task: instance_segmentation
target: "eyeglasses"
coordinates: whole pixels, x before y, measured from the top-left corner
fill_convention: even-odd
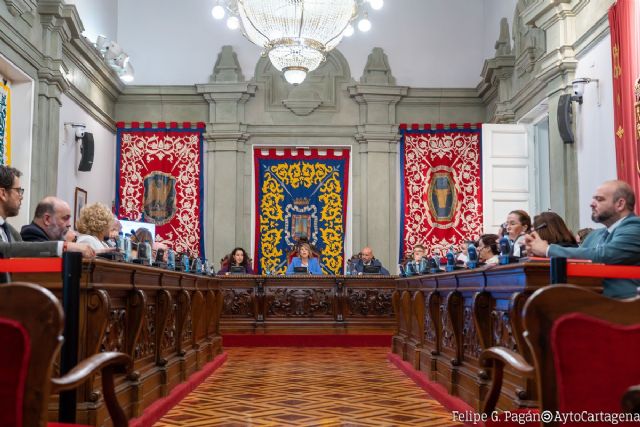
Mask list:
[[[24,193],[25,189],[20,187],[10,187],[8,188],[4,188],[7,190],[16,190],[21,197]]]

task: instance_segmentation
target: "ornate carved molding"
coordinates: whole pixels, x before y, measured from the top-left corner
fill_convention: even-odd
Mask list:
[[[302,84],[296,86],[288,84],[284,79],[282,73],[274,68],[267,57],[260,58],[257,65],[254,80],[264,94],[264,108],[265,112],[289,111],[300,116],[308,115],[315,111],[326,111],[337,112],[339,107],[340,92],[345,84],[352,82],[349,66],[345,58],[338,50],[330,51],[325,62],[321,64],[319,68],[310,73]],[[307,103],[302,102],[302,95],[310,95],[311,97]]]
[[[374,85],[386,85],[395,86],[396,81],[392,74],[388,59],[382,48],[375,47],[369,55],[365,67],[362,77],[360,79],[360,83]]]

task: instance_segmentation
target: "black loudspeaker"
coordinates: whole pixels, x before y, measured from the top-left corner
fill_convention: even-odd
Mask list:
[[[561,137],[564,143],[573,143],[575,139],[573,131],[573,115],[571,95],[567,94],[560,96],[557,112],[558,129]]]
[[[81,151],[81,159],[78,168],[79,171],[91,171],[93,163],[94,155],[94,142],[93,133],[85,132],[84,136],[81,138],[82,140],[80,151]]]

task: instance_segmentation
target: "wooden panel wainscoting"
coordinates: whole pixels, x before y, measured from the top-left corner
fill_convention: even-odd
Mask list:
[[[431,380],[444,386],[450,395],[458,397],[479,411],[488,389],[490,372],[480,366],[478,358],[482,350],[494,346],[503,346],[520,353],[531,363],[531,357],[523,338],[522,311],[527,298],[536,290],[549,284],[549,262],[524,262],[503,266],[496,266],[398,279],[394,299],[394,308],[397,320],[396,333],[393,337],[391,351],[413,365],[414,369],[424,372]],[[498,408],[504,410],[533,406],[537,405],[535,381],[523,378],[505,367],[503,388],[498,402]],[[571,281],[597,292],[601,291],[601,279],[579,279]],[[420,317],[424,323],[419,327],[417,321]],[[419,360],[414,359],[417,351]],[[416,334],[424,334],[420,339]]]
[[[79,358],[83,359],[101,351],[121,351],[130,355],[134,361],[133,371],[126,377],[120,376],[116,382],[116,391],[119,400],[129,418],[139,417],[145,409],[158,399],[167,395],[178,385],[222,352],[219,322],[223,298],[216,278],[182,273],[134,264],[120,263],[97,259],[84,262],[81,280]],[[77,422],[95,426],[110,425],[109,416],[100,394],[100,377],[98,376],[79,389],[77,401]],[[61,299],[61,276],[54,273],[20,273],[12,275],[13,280],[37,283],[51,290]],[[49,420],[57,420],[57,396],[50,401]]]
[[[393,334],[398,327],[394,315],[394,298],[393,294],[396,289],[396,277],[376,275],[346,276],[314,276],[310,275],[270,276],[228,275],[217,278],[224,303],[220,323],[222,333],[247,334],[294,333],[298,334],[311,333],[384,333]]]

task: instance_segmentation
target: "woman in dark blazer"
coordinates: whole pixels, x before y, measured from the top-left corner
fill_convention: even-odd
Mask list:
[[[244,274],[254,274],[249,262],[249,258],[245,250],[241,247],[237,247],[232,251],[228,257],[228,262],[222,265],[222,269],[217,272],[218,275],[226,275],[230,274],[231,267],[244,267]]]

